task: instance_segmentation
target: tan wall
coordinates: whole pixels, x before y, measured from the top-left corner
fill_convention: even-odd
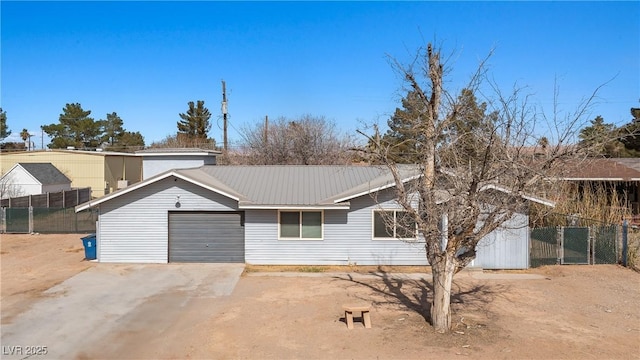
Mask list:
[[[118,180],[127,180],[129,185],[141,181],[142,167],[142,157],[131,157],[115,155],[106,155],[105,170],[105,179],[110,192],[116,191],[118,188]]]
[[[58,150],[54,151],[40,151],[5,153],[0,153],[0,170],[3,174],[19,162],[28,163],[51,163],[73,181],[71,187],[91,187],[93,198],[105,195],[105,186],[113,184],[111,191],[117,190],[117,182],[122,176],[123,161],[125,163],[126,179],[130,180],[129,184],[140,181],[142,162],[141,157],[126,155],[115,155],[103,153],[93,153],[74,151]]]

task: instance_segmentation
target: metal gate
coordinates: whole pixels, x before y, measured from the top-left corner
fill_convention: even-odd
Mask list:
[[[589,264],[590,243],[589,238],[589,227],[564,227],[562,230],[560,239],[561,243],[560,250],[561,248],[561,264]]]
[[[607,225],[605,226],[571,227],[548,227],[532,229],[530,235],[531,240],[530,261],[532,267],[556,264],[614,264],[618,262],[619,244],[618,225]]]

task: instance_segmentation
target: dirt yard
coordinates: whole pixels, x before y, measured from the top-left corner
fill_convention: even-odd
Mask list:
[[[211,310],[207,299],[189,304],[184,311],[184,320],[174,324],[163,335],[148,329],[111,334],[108,344],[94,344],[98,354],[85,358],[174,359],[413,359],[435,358],[516,359],[640,359],[640,273],[612,265],[592,266],[553,266],[525,271],[465,271],[456,276],[453,302],[455,330],[449,335],[434,334],[426,320],[431,292],[430,276],[421,278],[414,274],[350,272],[318,273],[319,268],[308,268],[309,272],[295,273],[247,272],[241,279],[231,296],[217,300],[215,311]],[[0,246],[2,324],[9,323],[43,296],[44,290],[92,266],[112,266],[85,261],[80,235],[2,235]],[[353,330],[347,329],[343,319],[342,304],[371,303],[372,329],[365,329],[358,322]]]

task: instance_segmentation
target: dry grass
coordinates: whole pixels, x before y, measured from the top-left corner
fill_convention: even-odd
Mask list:
[[[554,199],[557,205],[552,209],[544,207],[533,207],[531,217],[536,226],[567,226],[571,217],[575,217],[582,226],[584,222],[592,223],[597,222],[604,224],[621,224],[623,219],[631,219],[631,210],[626,206],[627,200],[627,194],[619,194],[611,185],[605,184],[597,184],[590,188],[580,189],[573,184],[565,184],[558,192],[558,196]]]

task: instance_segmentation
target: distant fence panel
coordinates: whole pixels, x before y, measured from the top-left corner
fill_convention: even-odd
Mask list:
[[[12,233],[27,233],[31,232],[40,233],[87,233],[96,231],[96,222],[98,219],[98,212],[95,208],[76,213],[73,208],[12,208],[2,208],[2,225],[0,228],[3,232]]]
[[[62,209],[46,208],[33,208],[33,231],[37,233],[78,233],[95,232],[96,228],[95,223],[97,220],[97,211],[93,210],[87,210],[76,214],[73,208]]]
[[[532,267],[537,267],[545,265],[555,265],[558,261],[557,227],[546,227],[542,228],[532,228],[530,237],[531,241],[530,258],[530,263]]]
[[[8,208],[26,208],[30,207],[37,208],[69,208],[91,200],[91,188],[87,187],[88,188],[80,188],[52,193],[15,197],[8,199],[4,199],[0,200],[0,206]]]
[[[29,233],[29,208],[11,208],[3,210],[4,218],[4,225],[3,227],[7,233]]]
[[[618,261],[619,245],[618,241],[619,237],[618,226],[613,225],[611,226],[607,226],[595,227],[592,232],[593,247],[592,245],[593,253],[593,264],[616,264]]]
[[[38,195],[31,195],[31,197],[30,206],[36,208],[44,208],[48,207],[48,194],[42,194]]]
[[[47,206],[54,208],[64,208],[64,192],[58,192],[56,193],[49,193],[49,205]]]

